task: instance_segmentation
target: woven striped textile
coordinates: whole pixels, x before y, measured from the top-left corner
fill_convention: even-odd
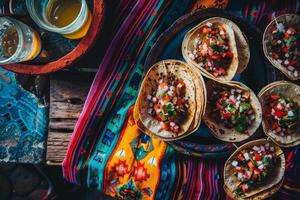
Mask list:
[[[235,0],[230,1],[224,0],[204,0],[200,1],[190,0],[120,0],[116,8],[117,12],[112,27],[114,34],[103,58],[90,90],[81,115],[77,123],[69,145],[67,154],[63,164],[63,170],[64,176],[68,181],[104,191],[108,195],[123,199],[228,199],[223,189],[222,177],[224,160],[210,160],[191,158],[178,153],[168,144],[160,140],[151,137],[139,131],[132,117],[133,106],[135,102],[143,75],[145,59],[149,51],[161,33],[180,17],[189,12],[210,7],[217,7],[229,10],[252,23],[256,24],[262,30],[271,19],[272,12],[276,15],[289,12],[299,12],[299,1],[293,0],[288,1],[254,0],[245,1]],[[300,182],[299,166],[300,162],[299,147],[286,149],[287,167],[286,177],[283,188],[276,194],[275,199],[299,199],[300,193]]]

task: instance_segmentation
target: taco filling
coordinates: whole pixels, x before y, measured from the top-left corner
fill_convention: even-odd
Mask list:
[[[179,79],[174,76],[172,76],[167,79],[160,79],[158,89],[151,94],[147,96],[147,100],[150,101],[148,111],[148,113],[160,122],[160,126],[165,130],[169,130],[177,134],[180,130],[180,124],[186,119],[187,115],[187,111],[189,107],[187,99],[185,96],[186,90],[186,86],[183,80]]]
[[[238,154],[237,158],[230,163],[234,167],[235,175],[239,183],[238,187],[234,191],[237,195],[242,196],[247,192],[254,189],[264,183],[264,181],[270,177],[270,175],[275,167],[276,156],[274,147],[267,143],[263,145],[255,145],[248,149],[244,150]]]
[[[254,122],[256,118],[255,112],[250,102],[250,91],[243,91],[240,89],[233,89],[221,88],[218,90],[213,91],[211,102],[212,107],[214,112],[213,113],[215,120],[223,123],[226,128],[234,128],[237,132],[241,133],[248,134],[248,129]]]
[[[188,52],[189,57],[196,62],[202,67],[215,77],[218,77],[227,75],[227,70],[231,63],[232,62],[233,54],[230,50],[229,45],[229,39],[225,30],[222,26],[214,27],[208,22],[199,34],[198,33],[199,37],[195,39],[194,44],[194,48],[192,52]],[[203,35],[203,40],[200,39],[200,35]]]
[[[270,105],[267,115],[268,117],[271,121],[272,127],[272,131],[273,133],[283,137],[284,136],[288,136],[292,134],[293,132],[293,127],[299,122],[300,118],[300,105],[288,98],[283,97],[282,95],[272,94],[270,97],[270,103],[267,105]]]
[[[299,72],[298,72],[300,65],[300,48],[299,50],[300,42],[300,33],[296,31],[293,27],[286,27],[281,23],[280,22],[277,26],[273,26],[271,30],[271,37],[269,41],[267,43],[267,47],[269,50],[269,55],[275,60],[288,70],[294,77],[298,77],[299,76]]]

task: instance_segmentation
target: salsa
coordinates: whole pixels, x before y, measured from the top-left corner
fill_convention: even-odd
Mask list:
[[[185,119],[187,115],[187,111],[189,107],[188,100],[185,96],[186,92],[186,85],[183,80],[179,79],[174,76],[172,76],[167,79],[162,79],[159,81],[159,85],[156,91],[153,92],[152,95],[147,95],[147,99],[150,103],[149,102],[148,114],[149,114],[160,122],[160,126],[165,130],[168,130],[177,133],[180,131],[180,124]]]
[[[227,70],[231,63],[232,62],[233,54],[230,50],[228,43],[229,39],[225,29],[221,26],[213,27],[211,23],[208,22],[204,27],[198,35],[198,39],[197,37],[194,42],[194,47],[193,51],[188,52],[188,56],[193,60],[198,63],[200,67],[202,67],[215,77],[218,77],[227,75]],[[203,40],[199,39],[200,35],[204,35]]]
[[[244,193],[262,184],[269,176],[273,170],[275,166],[276,156],[275,152],[275,148],[268,143],[264,145],[255,145],[248,149],[241,151],[238,155],[236,159],[232,161],[231,165],[235,168],[235,175],[239,183],[237,188],[234,192],[238,195],[243,197]]]
[[[283,137],[284,136],[288,136],[292,134],[293,132],[293,127],[300,119],[300,105],[288,98],[283,97],[282,95],[272,94],[270,97],[270,104],[269,102],[270,107],[267,114],[271,120],[272,126],[272,131],[273,133]]]
[[[289,71],[289,73],[295,77],[299,77],[299,72],[298,72],[300,65],[300,49],[299,51],[300,43],[300,33],[296,31],[293,27],[286,27],[281,23],[280,22],[277,26],[273,26],[272,29],[270,41],[266,44],[269,49],[269,55],[275,60],[283,66]]]
[[[230,128],[234,128],[237,132],[241,133],[248,134],[248,128],[252,125],[256,118],[255,112],[253,108],[250,103],[250,91],[243,91],[240,89],[233,89],[221,88],[214,91],[212,96],[211,103],[213,110],[213,114],[217,121],[221,121],[225,127]]]

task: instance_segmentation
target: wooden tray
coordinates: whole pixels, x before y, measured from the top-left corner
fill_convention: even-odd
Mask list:
[[[204,20],[211,17],[222,17],[227,18],[236,23],[247,37],[250,44],[250,52],[251,54],[249,63],[247,69],[242,74],[234,76],[234,80],[242,81],[257,94],[264,85],[275,80],[275,70],[267,61],[264,56],[261,45],[262,33],[257,28],[240,18],[227,11],[219,9],[206,9],[204,10],[200,10],[194,13],[188,14],[180,18],[160,36],[156,43],[150,51],[146,59],[145,70],[149,69],[155,62],[166,59],[175,59],[184,60],[181,53],[181,44],[186,32],[199,23]],[[177,150],[188,155],[207,158],[219,158],[228,156],[235,148],[233,144],[224,142],[221,141],[212,136],[209,129],[202,123],[199,129],[193,134],[183,139],[169,143]],[[261,127],[251,139],[259,137],[263,133]]]
[[[91,1],[86,3],[91,3],[93,8],[92,21],[91,25],[85,37],[78,41],[73,41],[66,39],[61,39],[63,37],[55,33],[49,33],[51,40],[53,40],[52,38],[57,36],[57,41],[52,41],[54,43],[59,43],[60,40],[64,40],[65,42],[69,44],[68,48],[71,48],[69,52],[64,55],[61,55],[58,59],[51,61],[47,63],[42,63],[37,61],[33,61],[24,63],[10,64],[1,66],[6,69],[17,73],[30,74],[44,74],[54,72],[63,68],[69,67],[76,62],[81,58],[85,56],[88,51],[93,45],[96,41],[99,36],[102,29],[101,27],[103,23],[104,19],[105,4],[103,0],[89,0]],[[17,10],[22,14],[24,14],[24,11]],[[43,43],[47,45],[47,41],[43,41]],[[13,16],[13,14],[8,14],[9,16]],[[33,27],[37,26],[34,23]],[[19,19],[23,19],[20,16]]]

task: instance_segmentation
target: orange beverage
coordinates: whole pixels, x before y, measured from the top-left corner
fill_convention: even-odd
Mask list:
[[[26,0],[27,8],[31,17],[40,27],[45,29],[49,31],[58,33],[69,39],[77,39],[81,38],[85,36],[90,26],[92,20],[92,16],[87,5],[85,0]]]
[[[41,50],[41,41],[39,36],[37,32],[33,30],[25,24],[17,20],[7,17],[0,17],[0,64],[8,64],[26,61],[32,60],[37,57]]]

